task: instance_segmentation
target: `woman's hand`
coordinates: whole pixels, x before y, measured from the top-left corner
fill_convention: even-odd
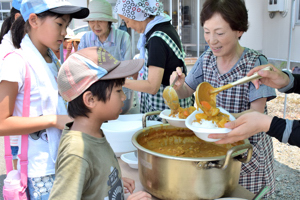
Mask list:
[[[222,139],[214,143],[219,144],[224,144],[231,143],[246,139],[260,132],[266,132],[269,130],[273,117],[254,111],[256,112],[245,113],[247,114],[242,115],[234,121],[229,122],[225,124],[225,128],[233,129],[232,131],[226,134],[209,134],[208,138],[217,139]]]
[[[132,194],[135,189],[135,181],[129,178],[123,177],[122,176],[123,184],[125,189],[125,193],[131,192],[130,193]]]
[[[174,70],[170,77],[170,86],[178,74],[178,79],[175,83],[173,87],[176,90],[181,89],[184,84],[185,80],[185,75],[182,71],[180,67],[177,67],[175,72]]]
[[[143,191],[139,191],[139,192],[134,193],[130,195],[127,199],[128,200],[151,200],[151,195],[148,193]]]
[[[263,77],[258,80],[256,80],[252,81],[256,88],[257,89],[258,89],[260,84],[263,84],[270,87],[279,89],[284,87],[288,85],[290,80],[289,79],[288,75],[284,73],[280,70],[275,67],[274,65],[270,64],[265,64],[267,65],[263,65],[256,67],[249,71],[250,72],[246,75],[249,76],[253,75],[256,71],[261,77]],[[260,70],[268,66],[271,66],[273,69],[273,71],[262,70]]]

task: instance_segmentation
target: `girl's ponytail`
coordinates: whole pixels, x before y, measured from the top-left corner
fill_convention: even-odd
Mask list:
[[[12,39],[14,47],[18,49],[19,47],[20,49],[20,45],[23,38],[25,34],[25,22],[22,16],[21,16],[19,17],[18,17],[16,21],[13,24],[11,28]]]
[[[6,18],[1,27],[0,36],[0,43],[1,43],[4,36],[11,28],[12,25],[15,20],[15,16],[18,12],[20,15],[20,11],[16,9],[13,6],[10,11],[10,16]]]
[[[11,18],[12,18],[10,15],[9,17],[5,19],[1,27],[0,36],[0,43],[1,43],[4,36],[10,29],[12,24],[11,22]]]

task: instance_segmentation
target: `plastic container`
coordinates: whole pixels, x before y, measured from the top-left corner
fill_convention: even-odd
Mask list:
[[[6,179],[4,179],[4,185],[5,189],[15,189],[20,188],[20,175],[18,171],[19,170],[14,170],[10,171],[7,175]]]
[[[114,121],[110,121],[107,123],[103,123],[101,127],[104,133],[107,140],[118,158],[122,155],[121,154],[133,151],[137,150],[136,149],[133,145],[131,140],[134,133],[142,129],[142,120],[138,121],[126,121],[112,120]],[[156,125],[158,124],[162,124],[162,122],[156,121],[146,121],[148,127],[149,126]],[[138,117],[141,115],[132,115]]]

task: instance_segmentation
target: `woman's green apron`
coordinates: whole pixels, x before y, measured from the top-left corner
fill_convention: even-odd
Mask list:
[[[170,108],[164,103],[163,94],[163,90],[167,87],[162,84],[161,84],[159,89],[157,93],[154,95],[146,93],[141,93],[141,100],[140,109],[141,113],[145,113],[159,110],[162,111]],[[155,31],[149,38],[147,42],[148,43],[151,38],[154,37],[159,37],[165,41],[173,51],[178,58],[178,59],[182,60],[184,66],[182,67],[186,68],[184,60],[185,56],[185,52],[183,50],[181,44],[181,49],[179,49],[175,42],[166,34],[163,32],[159,31]],[[193,96],[184,99],[180,99],[179,102],[181,107],[185,108],[194,105],[194,100]],[[143,76],[143,80],[147,80],[148,78],[148,69],[147,65],[148,59],[148,52],[146,48],[145,57],[144,72]],[[149,120],[157,120],[161,121],[162,119],[157,116],[149,116]]]

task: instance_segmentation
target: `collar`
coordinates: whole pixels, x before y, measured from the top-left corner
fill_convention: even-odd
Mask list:
[[[102,44],[109,42],[111,45],[115,44],[115,29],[113,25],[111,26],[111,30],[106,40],[102,43],[99,39],[97,35],[92,31],[91,30],[92,34],[92,40],[96,41]]]

